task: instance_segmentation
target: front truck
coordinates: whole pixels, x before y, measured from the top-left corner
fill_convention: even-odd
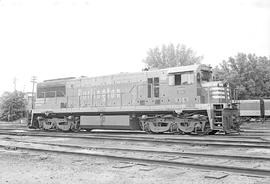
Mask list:
[[[157,133],[166,132],[171,132],[183,134],[214,134],[217,132],[221,132],[226,134],[235,132],[239,132],[239,111],[236,107],[236,101],[229,84],[219,81],[212,81],[212,73],[210,67],[205,67],[202,69],[197,69],[197,80],[194,86],[190,85],[176,86],[176,90],[181,89],[182,91],[186,90],[189,93],[179,94],[186,98],[191,100],[186,102],[175,106],[174,113],[170,114],[163,114],[161,113],[154,116],[146,114],[140,118],[140,125],[144,131]],[[196,101],[192,101],[193,98]]]

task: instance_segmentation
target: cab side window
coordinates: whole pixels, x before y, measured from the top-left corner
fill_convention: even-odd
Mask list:
[[[181,74],[176,74],[174,78],[175,78],[175,85],[181,85]]]
[[[189,72],[187,73],[183,73],[182,75],[182,79],[181,84],[183,85],[187,85],[195,83],[194,82],[194,77],[193,73]]]
[[[175,74],[172,76],[170,76],[170,78],[174,78],[174,85],[178,86],[179,85],[189,85],[194,83],[194,74],[191,72],[186,72],[184,73]],[[170,83],[171,86],[172,84],[172,82],[168,82]],[[171,79],[168,80],[171,81]]]

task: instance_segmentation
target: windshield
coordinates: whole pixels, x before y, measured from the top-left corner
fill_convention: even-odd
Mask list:
[[[201,72],[201,80],[203,81],[207,81],[207,82],[211,81],[212,74],[211,71],[207,71],[203,70]]]

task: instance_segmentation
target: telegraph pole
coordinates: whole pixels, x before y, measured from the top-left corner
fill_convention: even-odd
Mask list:
[[[34,109],[34,90],[35,84],[37,80],[37,77],[36,76],[32,76],[31,80],[32,84],[32,109]]]

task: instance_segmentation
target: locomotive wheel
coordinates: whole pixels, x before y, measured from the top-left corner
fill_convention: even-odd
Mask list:
[[[160,133],[169,131],[171,126],[171,122],[169,121],[164,120],[166,119],[160,118],[153,118],[155,119],[151,119],[153,120],[148,122],[148,123],[150,131],[156,133]]]
[[[190,121],[186,119],[179,119],[177,122],[177,126],[179,130],[185,133],[190,133],[194,131],[195,129],[196,122],[194,121]]]
[[[48,123],[47,119],[42,117],[39,117],[37,118],[38,124],[39,129],[44,130],[48,130],[50,127],[50,123]]]
[[[57,123],[56,124],[57,129],[64,131],[69,131],[71,128],[71,122],[69,121],[63,120],[65,119],[59,119]]]
[[[45,119],[43,122],[43,129],[46,130],[52,129],[54,124],[54,121],[49,119]]]

